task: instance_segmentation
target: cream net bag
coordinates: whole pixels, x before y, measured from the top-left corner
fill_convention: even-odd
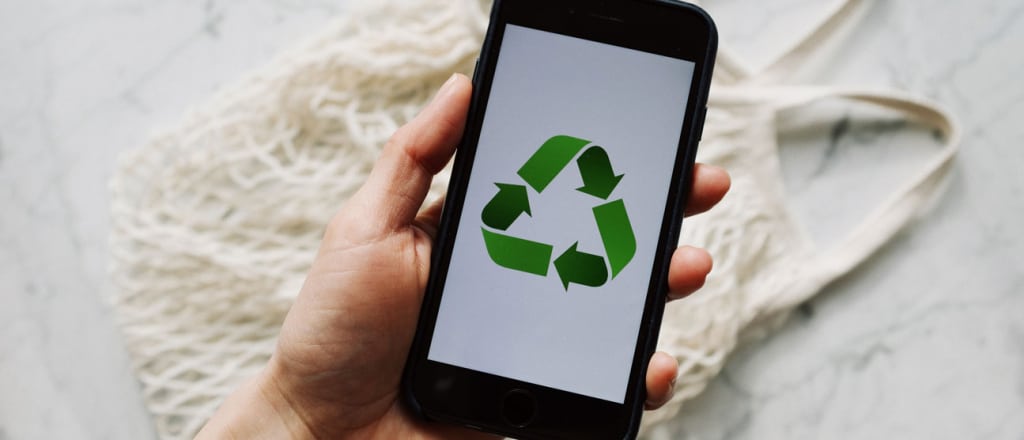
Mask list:
[[[452,71],[470,73],[487,25],[487,7],[477,0],[369,0],[351,3],[350,12],[305,42],[190,112],[177,126],[122,157],[112,182],[112,275],[116,284],[115,309],[150,410],[162,439],[191,438],[231,390],[262,367],[270,356],[280,326],[314,256],[326,222],[364,180],[385,140],[420,109]],[[867,257],[905,224],[934,196],[955,152],[957,134],[949,118],[933,106],[898,94],[782,85],[776,80],[814,51],[809,42],[826,41],[861,2],[840,2],[824,22],[770,68],[755,75],[723,51],[721,56],[699,160],[726,166],[734,176],[734,188],[716,210],[686,221],[681,242],[707,247],[717,264],[702,292],[667,307],[660,346],[681,361],[676,397],[664,409],[645,415],[645,427],[671,418],[683,402],[698,394],[721,369],[726,357],[744,337],[769,331],[795,306]],[[947,142],[940,153],[836,247],[819,252],[787,211],[775,146],[775,113],[784,109],[834,97],[863,101],[891,108],[945,133]],[[448,184],[444,173],[434,182],[434,197]]]

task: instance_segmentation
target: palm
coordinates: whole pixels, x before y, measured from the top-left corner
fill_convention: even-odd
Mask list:
[[[411,225],[382,237],[342,237],[329,234],[290,317],[301,317],[304,322],[285,322],[275,362],[300,382],[289,385],[313,407],[325,410],[315,415],[318,432],[329,438],[338,433],[357,431],[396,434],[395,438],[404,438],[418,434],[425,437],[451,437],[452,431],[440,432],[437,426],[419,423],[408,417],[398,405],[398,391],[402,370],[414,332],[422,295],[426,283],[432,237],[419,226]],[[330,226],[331,231],[353,231],[361,227],[343,213]]]

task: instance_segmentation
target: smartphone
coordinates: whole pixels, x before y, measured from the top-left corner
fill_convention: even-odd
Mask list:
[[[418,325],[404,374],[402,392],[408,406],[428,418],[518,438],[630,438],[636,435],[645,398],[645,373],[656,344],[667,288],[667,271],[677,240],[691,183],[693,163],[702,128],[718,37],[711,18],[696,6],[667,0],[507,0],[494,2],[490,25],[473,79],[474,90],[463,139],[457,151]]]

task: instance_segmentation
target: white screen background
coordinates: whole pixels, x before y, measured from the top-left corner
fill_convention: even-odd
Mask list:
[[[624,400],[631,365],[694,68],[691,62],[508,24],[504,36],[441,303],[428,359],[620,403]],[[547,278],[499,267],[488,256],[481,233],[481,211],[498,190],[493,183],[525,184],[516,172],[547,138],[561,134],[587,139],[607,151],[616,174],[626,174],[607,201],[623,198],[636,236],[637,250],[633,259],[618,276],[597,289],[573,284],[565,291],[552,265]],[[505,234],[554,245],[553,260],[578,240],[580,251],[605,255],[591,209],[602,201],[574,190],[583,184],[574,160],[540,195],[529,189],[532,217],[522,214]]]

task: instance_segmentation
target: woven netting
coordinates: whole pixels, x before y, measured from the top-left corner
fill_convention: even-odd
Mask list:
[[[453,71],[470,74],[486,28],[488,7],[475,0],[351,1],[349,11],[316,35],[191,111],[181,122],[121,158],[111,185],[113,278],[116,285],[115,310],[144,393],[145,402],[163,439],[190,439],[232,389],[263,366],[271,354],[280,325],[310,265],[328,219],[362,183],[387,138],[414,115]],[[737,277],[752,272],[743,256],[773,251],[756,227],[744,228],[745,240],[738,240],[741,225],[759,221],[749,217],[751,201],[743,201],[744,179],[739,175],[734,191],[715,213],[686,222],[682,242],[707,247],[716,258],[716,268],[704,290],[691,299],[671,305],[670,315],[694,318],[666,322],[661,344],[682,362],[674,403],[644,421],[664,420],[679,410],[679,403],[699,393],[720,369],[745,326],[757,318],[748,306],[747,292],[737,288]],[[444,173],[435,182],[432,193],[437,197],[448,183]]]

